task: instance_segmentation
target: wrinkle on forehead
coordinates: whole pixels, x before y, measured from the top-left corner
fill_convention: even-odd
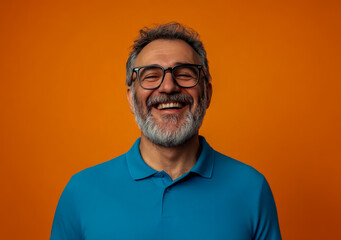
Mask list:
[[[135,63],[135,67],[154,64],[160,65],[164,67],[172,67],[180,63],[188,63],[201,64],[199,55],[195,51],[189,44],[182,40],[174,39],[176,40],[170,39],[172,40],[166,39],[159,39],[153,41],[144,47],[141,51],[136,58]]]

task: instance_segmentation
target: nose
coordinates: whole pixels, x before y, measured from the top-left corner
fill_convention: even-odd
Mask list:
[[[163,81],[161,85],[158,89],[160,93],[165,93],[169,94],[173,93],[178,92],[180,91],[180,87],[178,86],[173,78],[172,73],[167,71],[165,74]]]

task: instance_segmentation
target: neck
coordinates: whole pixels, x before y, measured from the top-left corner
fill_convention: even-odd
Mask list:
[[[200,147],[199,138],[197,134],[190,139],[185,143],[179,146],[171,147],[164,147],[153,143],[142,134],[141,136],[140,149],[141,155],[143,159],[149,166],[158,171],[165,171],[173,180],[180,177],[185,173],[189,171],[195,164],[200,154]]]

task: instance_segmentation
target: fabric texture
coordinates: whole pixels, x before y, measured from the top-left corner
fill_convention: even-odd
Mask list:
[[[154,170],[143,161],[139,151],[139,138],[127,153],[102,164],[83,170],[72,177],[62,193],[55,213],[50,240],[133,240],[146,239],[150,240],[159,239],[171,240],[192,239],[205,240],[209,239],[220,240],[277,240],[281,239],[275,203],[269,186],[263,175],[251,167],[238,161],[217,152],[210,147],[203,137],[199,137],[202,148],[199,159],[191,170],[179,178],[173,181],[166,172]]]

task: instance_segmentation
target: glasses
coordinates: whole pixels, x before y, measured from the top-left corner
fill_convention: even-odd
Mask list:
[[[202,65],[192,64],[181,64],[176,66],[167,68],[163,68],[162,66],[156,65],[152,65],[144,66],[133,68],[132,76],[136,72],[137,80],[142,88],[147,89],[155,89],[161,86],[165,76],[166,71],[170,71],[172,75],[173,79],[178,86],[184,88],[191,88],[197,85],[199,81],[200,77],[201,70],[203,67]],[[203,72],[205,76],[205,72],[203,71]]]

